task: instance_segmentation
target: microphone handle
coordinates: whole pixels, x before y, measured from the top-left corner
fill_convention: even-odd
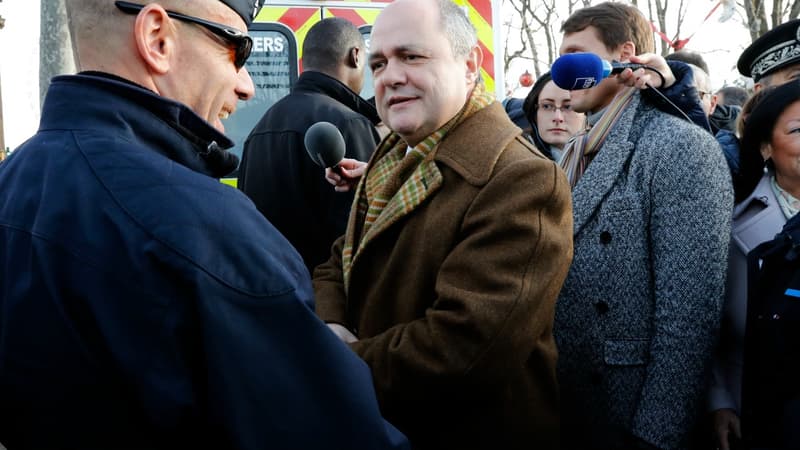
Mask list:
[[[612,67],[611,74],[618,74],[625,70],[629,68],[633,71],[637,70],[641,68],[650,69],[650,67],[646,65],[642,64],[628,63],[614,63]]]
[[[340,176],[340,177],[347,178],[347,175],[344,174],[340,165],[338,164],[337,164],[329,168],[333,171],[333,172]]]

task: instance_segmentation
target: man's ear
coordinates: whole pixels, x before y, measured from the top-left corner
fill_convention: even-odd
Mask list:
[[[361,56],[361,52],[359,47],[353,47],[348,51],[347,66],[354,68],[359,68],[363,62],[363,58]]]
[[[480,69],[482,64],[483,58],[482,51],[480,47],[476,45],[472,49],[467,56],[466,62],[467,76],[467,80],[470,82],[476,82],[480,77]]]
[[[174,28],[164,8],[154,3],[148,5],[137,15],[134,26],[134,38],[138,52],[151,71],[160,74],[164,74],[170,69],[171,61],[175,54],[175,39]]]
[[[711,106],[709,111],[709,115],[711,115],[715,110],[718,103],[718,96],[715,94],[709,94],[707,95],[711,95]]]
[[[636,56],[636,50],[635,45],[632,41],[627,41],[620,46],[619,55],[620,53],[619,60],[620,62],[624,62],[629,61],[632,56]]]

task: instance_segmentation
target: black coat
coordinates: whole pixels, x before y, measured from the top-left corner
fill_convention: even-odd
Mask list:
[[[785,224],[782,232],[771,241],[766,242],[752,250],[748,255],[748,297],[743,366],[741,423],[743,438],[748,449],[800,449],[800,369],[800,262],[797,243],[800,238],[800,215],[796,215]]]
[[[301,75],[290,94],[280,100],[267,111],[246,140],[239,174],[238,187],[252,199],[258,209],[298,250],[310,272],[315,266],[329,259],[331,243],[345,231],[353,193],[337,193],[324,177],[324,169],[316,165],[307,154],[303,141],[306,130],[316,122],[326,121],[336,125],[343,135],[346,145],[345,157],[367,161],[376,147],[380,137],[372,124],[379,122],[375,108],[338,80],[319,72],[307,71]]]

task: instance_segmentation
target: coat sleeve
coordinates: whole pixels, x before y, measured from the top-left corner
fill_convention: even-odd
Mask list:
[[[733,197],[730,177],[718,146],[709,133],[692,127],[687,132],[671,135],[671,146],[655,150],[657,157],[649,185],[651,203],[650,240],[654,293],[653,327],[645,381],[633,419],[633,434],[661,448],[676,448],[692,428],[702,408],[712,350],[718,328],[724,292]],[[652,142],[644,142],[646,134],[639,145],[657,145]]]
[[[341,236],[332,246],[331,255],[329,260],[316,268],[313,275],[313,285],[317,300],[316,313],[325,323],[337,323],[353,331],[346,318],[346,296],[344,288],[342,262],[342,250],[344,243],[344,236]]]
[[[742,285],[733,277],[742,276],[746,279],[746,272],[737,274],[733,264],[736,258],[745,258],[744,254],[736,248],[735,243],[732,238],[729,245],[728,270],[726,284],[726,290],[719,338],[714,350],[711,365],[711,375],[708,394],[708,410],[713,411],[728,408],[739,412],[735,398],[728,386],[732,384],[733,379],[741,380],[741,365],[736,369],[738,376],[731,373],[732,368],[730,361],[732,357],[731,353],[739,352],[737,360],[741,360],[741,348],[738,348],[736,334],[744,335],[744,330],[735,330],[732,318],[726,316],[735,303],[746,302],[746,292],[737,292]]]
[[[193,281],[197,297],[193,323],[199,324],[195,331],[202,353],[188,352],[186,359],[194,362],[202,402],[207,403],[211,424],[220,424],[233,449],[386,449],[409,448],[405,437],[382,418],[372,384],[369,368],[317,318],[313,310],[313,292],[308,274],[299,256],[279,234],[252,209],[252,224],[245,240],[238,239],[239,234],[220,239],[216,249],[220,258],[244,258],[231,281],[212,276],[199,269],[185,271],[187,279]]]
[[[377,335],[355,342],[350,345],[371,367],[381,405],[397,402],[410,402],[423,391],[427,396],[431,390],[420,389],[419,380],[429,380],[442,389],[447,388],[450,380],[470,374],[469,381],[476,383],[485,382],[507,367],[516,368],[523,366],[537,346],[551,342],[554,306],[572,257],[572,218],[569,188],[564,174],[550,160],[532,159],[513,163],[496,172],[485,186],[481,188],[468,208],[462,222],[460,236],[438,271],[432,304],[419,319],[396,325]]]
[[[279,232],[269,224],[244,196],[231,189],[217,187],[222,195],[221,208],[231,210],[233,214],[203,214],[211,227],[198,226],[197,235],[209,234],[207,230],[226,230],[213,238],[201,241],[181,231],[181,240],[203,243],[203,255],[212,254],[210,258],[185,261],[180,253],[168,253],[162,265],[175,279],[175,285],[192,294],[192,302],[183,304],[184,313],[177,316],[183,323],[175,328],[179,344],[175,350],[188,367],[187,374],[195,385],[192,393],[208,413],[209,426],[221,429],[230,444],[221,447],[235,449],[307,449],[332,448],[344,450],[408,448],[405,438],[381,416],[368,367],[314,315],[311,281],[301,257]],[[206,199],[195,196],[203,206]]]
[[[669,66],[676,78],[676,82],[667,89],[659,89],[657,93],[652,89],[642,90],[642,97],[662,111],[679,118],[685,119],[684,114],[694,123],[710,133],[711,129],[708,119],[703,109],[700,98],[694,83],[694,79],[691,67],[682,61],[668,61]],[[664,97],[670,100],[668,102]]]

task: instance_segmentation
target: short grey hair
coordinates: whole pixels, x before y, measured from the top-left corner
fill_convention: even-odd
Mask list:
[[[688,63],[689,67],[692,68],[694,85],[698,91],[702,91],[710,95],[711,93],[711,81],[709,76],[705,70],[698,66],[692,63]]]
[[[437,0],[440,17],[439,17],[441,28],[450,43],[454,57],[466,57],[469,53],[477,44],[477,32],[474,26],[469,19],[463,9],[451,0]]]

